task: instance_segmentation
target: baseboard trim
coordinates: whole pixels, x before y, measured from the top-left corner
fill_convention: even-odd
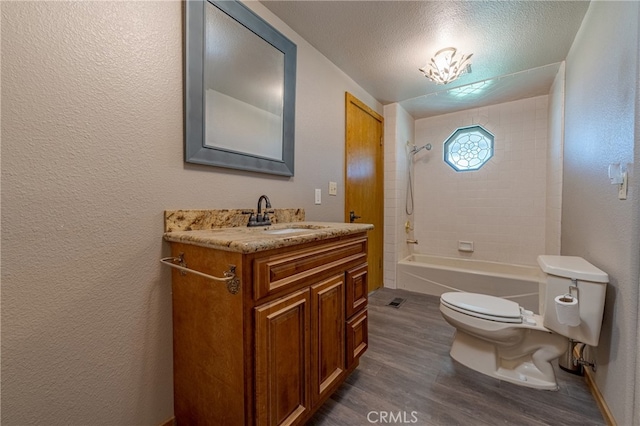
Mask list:
[[[617,426],[617,423],[605,400],[598,387],[593,376],[594,374],[589,367],[584,367],[584,373],[585,381],[593,396],[602,414],[604,419],[608,426]]]
[[[175,417],[172,417],[167,420],[161,423],[159,426],[175,426]]]

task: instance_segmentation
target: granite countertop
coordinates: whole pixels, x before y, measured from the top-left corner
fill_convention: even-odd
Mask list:
[[[233,252],[250,253],[284,247],[358,233],[373,229],[373,225],[367,224],[320,222],[291,222],[289,223],[280,223],[265,227],[235,227],[212,229],[165,232],[163,237],[166,241],[190,244]]]

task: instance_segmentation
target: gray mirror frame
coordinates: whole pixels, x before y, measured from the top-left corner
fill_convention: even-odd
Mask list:
[[[294,137],[296,68],[297,46],[239,1],[231,0],[186,0],[185,5],[185,113],[184,119],[185,127],[185,162],[256,172],[287,176],[294,176]],[[284,54],[284,90],[282,160],[276,160],[245,153],[205,145],[204,134],[205,125],[204,118],[205,106],[204,75],[205,2],[208,2],[225,13]]]

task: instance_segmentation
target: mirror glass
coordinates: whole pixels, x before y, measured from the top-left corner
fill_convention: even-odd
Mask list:
[[[273,47],[214,6],[209,4],[206,7],[204,80],[205,88],[205,145],[282,160],[282,128],[284,64],[284,54]]]
[[[186,127],[185,160],[189,162],[289,176],[293,176],[293,155],[296,46],[238,1],[186,1],[187,62],[185,123]]]

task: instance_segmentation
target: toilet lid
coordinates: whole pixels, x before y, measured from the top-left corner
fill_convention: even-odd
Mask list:
[[[522,321],[521,316],[520,307],[518,303],[498,297],[483,294],[460,292],[449,292],[441,295],[441,302],[450,308],[475,316],[496,321],[520,323]]]

